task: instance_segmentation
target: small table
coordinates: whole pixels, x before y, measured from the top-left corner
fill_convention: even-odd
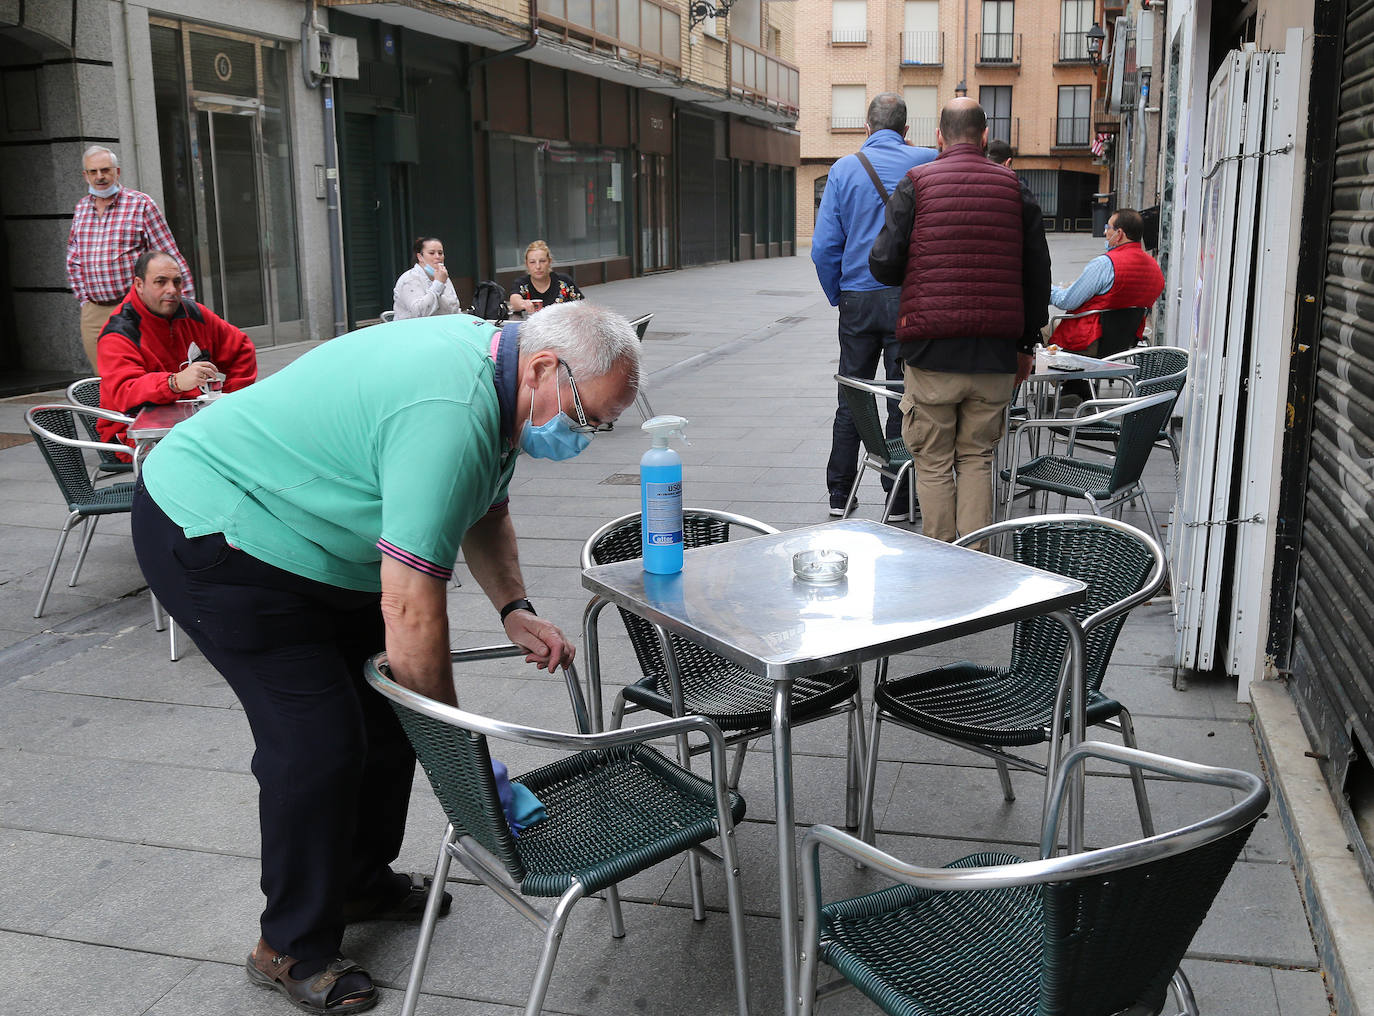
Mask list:
[[[870,661],[1050,612],[1068,629],[1074,669],[1075,717],[1082,717],[1081,629],[1067,609],[1086,598],[1084,583],[867,520],[851,519],[688,550],[682,573],[666,577],[646,573],[639,559],[585,568],[582,584],[594,594],[710,649],[774,683],[772,730],[779,867],[784,1011],[793,1016],[798,1006],[798,919],[789,713],[791,684],[797,678]],[[792,555],[800,550],[839,549],[848,555],[848,576],[835,585],[813,585],[793,578]],[[1081,724],[1075,724],[1070,740],[1082,739]]]
[[[1099,359],[1061,350],[1053,354],[1043,347],[1036,350],[1032,372],[1028,379],[1032,383],[1042,384],[1047,383],[1058,384],[1068,380],[1097,380],[1122,379],[1132,383],[1139,370],[1138,366],[1132,363]],[[1078,370],[1055,369],[1051,366],[1082,368]]]
[[[135,474],[139,472],[142,460],[156,443],[168,434],[176,424],[183,422],[210,403],[210,400],[183,400],[171,403],[149,406],[141,410],[126,430],[135,443],[133,458]]]

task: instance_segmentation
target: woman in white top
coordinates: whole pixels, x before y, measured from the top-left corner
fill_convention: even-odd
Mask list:
[[[414,244],[415,264],[398,278],[394,290],[394,320],[459,313],[460,309],[458,297],[446,271],[444,249],[441,241],[431,237],[419,237]]]

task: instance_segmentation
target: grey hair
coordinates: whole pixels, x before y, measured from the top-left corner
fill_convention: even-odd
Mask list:
[[[111,159],[113,168],[119,168],[119,160],[117,154],[112,150],[104,146],[98,145],[92,145],[83,152],[82,159],[82,163],[83,169],[86,160],[95,155],[102,154],[108,154]]]
[[[892,92],[884,92],[875,97],[868,106],[866,121],[871,131],[890,129],[900,134],[907,128],[907,107],[903,98],[900,94]]]
[[[545,350],[551,351],[566,362],[576,376],[598,377],[607,375],[620,363],[630,381],[637,389],[640,375],[640,346],[636,332],[626,318],[608,308],[584,301],[547,306],[524,322],[520,330],[519,345],[521,354],[532,354]]]

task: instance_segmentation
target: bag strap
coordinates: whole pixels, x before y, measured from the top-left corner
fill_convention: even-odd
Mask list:
[[[889,194],[872,164],[863,152],[860,151],[856,153],[858,159],[864,167],[878,192],[884,204],[888,202],[889,198]]]

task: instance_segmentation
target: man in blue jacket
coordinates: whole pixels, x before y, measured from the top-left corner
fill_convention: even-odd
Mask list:
[[[839,374],[873,380],[880,356],[889,380],[902,379],[895,334],[900,287],[885,286],[874,278],[868,267],[868,255],[884,221],[886,199],[909,169],[934,160],[936,150],[906,144],[907,110],[902,96],[888,91],[874,98],[867,109],[867,137],[859,153],[841,158],[832,166],[815,223],[811,252],[821,286],[831,304],[839,307]],[[832,449],[826,472],[831,516],[843,516],[856,477],[860,439],[842,395],[839,399],[833,425]],[[901,436],[901,415],[895,401],[889,403],[886,431],[889,437]],[[895,499],[889,521],[908,521],[905,495]],[[890,491],[891,481],[883,476],[883,488]]]

